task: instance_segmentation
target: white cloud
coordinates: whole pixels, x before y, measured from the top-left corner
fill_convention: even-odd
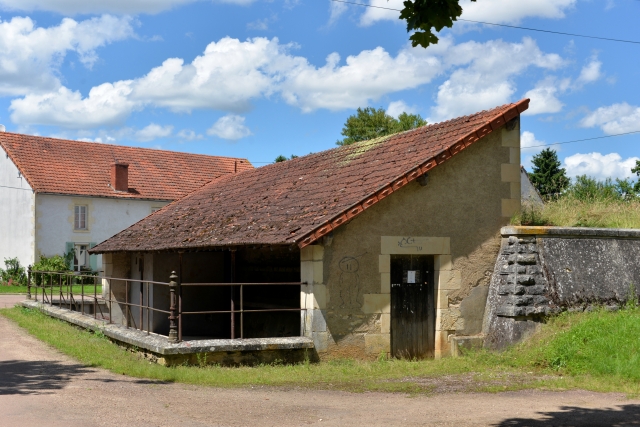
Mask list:
[[[154,14],[180,6],[198,1],[200,0],[0,0],[0,8],[5,10],[34,11],[43,11],[56,12],[64,15],[85,14],[113,13],[118,14],[130,14],[147,13]],[[229,3],[242,5],[251,4],[254,0],[220,0],[221,3]]]
[[[544,147],[539,147],[546,144],[544,141],[540,141],[536,139],[534,133],[528,131],[524,131],[521,135],[521,139],[520,144],[522,152],[535,152],[539,151]]]
[[[534,17],[556,19],[564,18],[566,12],[575,6],[577,0],[520,0],[516,1],[510,0],[488,0],[476,2],[472,2],[469,0],[462,0],[460,4],[464,10],[461,18],[465,19],[496,23],[518,23],[523,19],[529,17]]]
[[[207,130],[207,134],[216,136],[220,138],[235,141],[253,134],[244,124],[246,118],[236,115],[228,115],[218,119],[214,125]]]
[[[591,83],[596,81],[600,79],[603,75],[601,70],[602,64],[596,57],[592,57],[589,63],[583,67],[577,81],[578,84],[582,84]]]
[[[198,134],[194,131],[189,129],[182,129],[177,133],[177,137],[182,141],[190,141],[202,139],[204,138],[202,135]]]
[[[34,124],[49,125],[55,125],[72,129],[84,129],[107,125],[120,125],[137,106],[128,98],[131,93],[130,81],[122,81],[114,84],[106,83],[91,89],[88,97],[82,98],[81,94],[62,87],[58,91],[42,94],[31,94],[19,99],[12,100],[10,106],[12,122],[24,125]]]
[[[31,94],[11,102],[12,120],[19,125],[54,124],[69,128],[84,129],[121,123],[133,111],[151,107],[158,107],[187,112],[196,109],[213,109],[237,114],[250,108],[252,100],[278,95],[287,103],[307,113],[318,109],[339,110],[365,106],[391,93],[420,87],[444,72],[454,69],[450,77],[439,89],[436,106],[432,112],[435,119],[449,118],[510,102],[515,91],[514,77],[529,67],[556,69],[565,63],[559,55],[541,52],[534,40],[526,38],[520,43],[508,43],[500,40],[483,43],[468,42],[457,45],[448,37],[428,50],[405,47],[394,56],[381,47],[348,56],[343,62],[337,53],[328,54],[324,65],[316,66],[303,57],[290,54],[296,46],[279,44],[278,39],[255,38],[242,41],[226,37],[216,42],[210,43],[202,54],[189,63],[179,58],[170,58],[140,78],[101,85],[93,88],[85,98],[78,92],[63,88],[42,94]]]
[[[55,90],[61,85],[55,74],[55,70],[68,52],[76,52],[79,56],[80,61],[89,68],[97,61],[96,49],[109,43],[133,36],[132,18],[127,17],[121,18],[105,15],[79,22],[68,18],[63,19],[59,25],[46,28],[38,27],[32,19],[27,17],[15,17],[8,21],[0,21],[0,95],[21,95],[29,93]]]
[[[269,21],[266,17],[265,19],[258,19],[258,20],[247,23],[247,29],[253,30],[262,31],[268,30],[269,26]]]
[[[599,126],[606,134],[613,134],[640,131],[640,107],[630,105],[626,103],[621,103],[599,108],[585,117],[581,122],[582,127],[592,127]]]
[[[308,63],[306,59],[297,57],[292,62],[292,67],[285,72],[281,92],[285,101],[300,108],[306,113],[320,108],[335,110],[354,108],[365,105],[371,100],[376,100],[385,94],[412,88],[428,82],[442,70],[440,60],[432,55],[406,49],[399,52],[394,58],[380,46],[346,58],[346,65],[339,65],[340,57],[336,52],[329,55],[324,66],[318,68]]]
[[[463,9],[462,19],[498,23],[518,23],[523,19],[529,17],[552,18],[557,19],[565,17],[565,12],[574,7],[577,0],[487,0],[476,2],[468,0],[463,0],[459,2]],[[366,8],[359,23],[366,26],[382,20],[389,20],[404,23],[398,19],[400,12],[380,8],[404,9],[403,0],[370,0],[369,4],[377,7]],[[464,23],[456,23],[460,25]]]
[[[570,80],[564,79],[558,82],[554,77],[549,77],[539,82],[538,82],[534,88],[525,93],[524,98],[531,98],[530,107],[523,115],[533,115],[545,113],[556,113],[562,110],[564,104],[556,96],[567,90],[570,84]]]
[[[391,102],[386,110],[387,114],[395,118],[399,118],[397,117],[404,112],[410,114],[414,114],[417,112],[417,108],[415,106],[411,106],[407,105],[404,101],[400,100],[401,101],[395,101]]]
[[[167,125],[168,126],[163,126],[153,123],[135,132],[135,137],[137,140],[145,142],[154,140],[159,138],[163,138],[167,137],[171,135],[173,130],[173,126]]]
[[[636,160],[640,160],[637,156],[624,159],[617,153],[612,153],[604,155],[597,152],[583,154],[579,153],[569,156],[564,159],[564,165],[568,176],[573,177],[581,175],[587,175],[602,180],[608,178],[621,178],[621,179],[633,177],[631,170],[635,165]]]
[[[330,16],[328,23],[329,26],[333,24],[348,10],[348,5],[344,3],[335,1],[329,0]]]
[[[436,100],[437,104],[432,110],[432,117],[428,122],[433,122],[475,112],[493,106],[509,102],[516,90],[513,78],[531,66],[552,70],[563,66],[564,62],[559,55],[543,53],[532,38],[524,38],[522,43],[508,43],[501,40],[495,40],[484,43],[468,42],[447,48],[444,59],[446,64],[467,67],[457,69],[439,88]]]

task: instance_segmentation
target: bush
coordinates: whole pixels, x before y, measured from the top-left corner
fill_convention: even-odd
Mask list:
[[[5,266],[5,270],[0,269],[0,285],[7,286],[26,286],[27,282],[27,278],[25,268],[21,266],[19,260],[16,258],[10,258],[4,260]]]

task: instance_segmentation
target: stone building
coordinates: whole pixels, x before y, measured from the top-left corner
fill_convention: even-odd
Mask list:
[[[40,255],[51,256],[74,252],[73,270],[97,270],[101,268],[101,256],[88,255],[88,249],[164,206],[222,175],[244,170],[253,166],[246,160],[112,145],[0,132],[0,260],[17,257],[24,267],[40,260]]]
[[[180,308],[184,341],[189,337],[244,338],[304,335],[312,339],[319,357],[375,358],[382,353],[410,357],[440,357],[455,352],[457,342],[469,342],[480,338],[489,283],[501,242],[500,231],[521,206],[520,135],[519,114],[528,108],[528,99],[471,115],[374,140],[366,141],[223,177],[171,204],[98,245],[91,252],[104,254],[106,276],[167,282],[173,270],[183,284]],[[135,289],[125,295],[124,288],[112,281],[109,294],[118,301],[151,301],[155,308],[169,310],[167,288]],[[148,325],[155,333],[168,334],[169,323],[165,313],[152,313]],[[296,311],[244,313],[243,322],[236,316],[239,304],[264,309],[303,309],[302,316]],[[242,296],[225,286],[203,286],[208,283],[272,283],[271,287],[247,286]]]

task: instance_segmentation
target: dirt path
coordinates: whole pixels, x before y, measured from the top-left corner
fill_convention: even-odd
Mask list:
[[[560,392],[525,391],[496,394],[466,393],[411,397],[398,394],[372,393],[355,394],[335,391],[290,390],[266,388],[240,389],[220,389],[138,380],[82,366],[33,338],[6,319],[0,318],[0,426],[98,426],[102,425],[157,426],[295,426],[312,424],[334,426],[356,425],[377,426],[487,426],[613,426],[640,425],[640,401],[631,401],[618,394],[603,394],[580,391]]]

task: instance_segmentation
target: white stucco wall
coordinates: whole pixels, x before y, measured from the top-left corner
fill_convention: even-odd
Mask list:
[[[103,241],[152,213],[152,208],[157,208],[167,205],[165,201],[128,200],[104,198],[96,198],[38,194],[36,198],[36,253],[48,256],[65,254],[67,242],[82,243],[99,243]],[[74,230],[74,209],[75,205],[84,205],[88,207],[88,230],[84,231]],[[101,269],[101,256],[97,256],[97,269]]]
[[[26,266],[33,263],[35,251],[34,244],[34,236],[35,224],[34,219],[35,197],[31,188],[24,177],[20,177],[18,168],[7,156],[5,151],[0,146],[0,268],[5,268],[4,259],[17,257],[22,265]]]

